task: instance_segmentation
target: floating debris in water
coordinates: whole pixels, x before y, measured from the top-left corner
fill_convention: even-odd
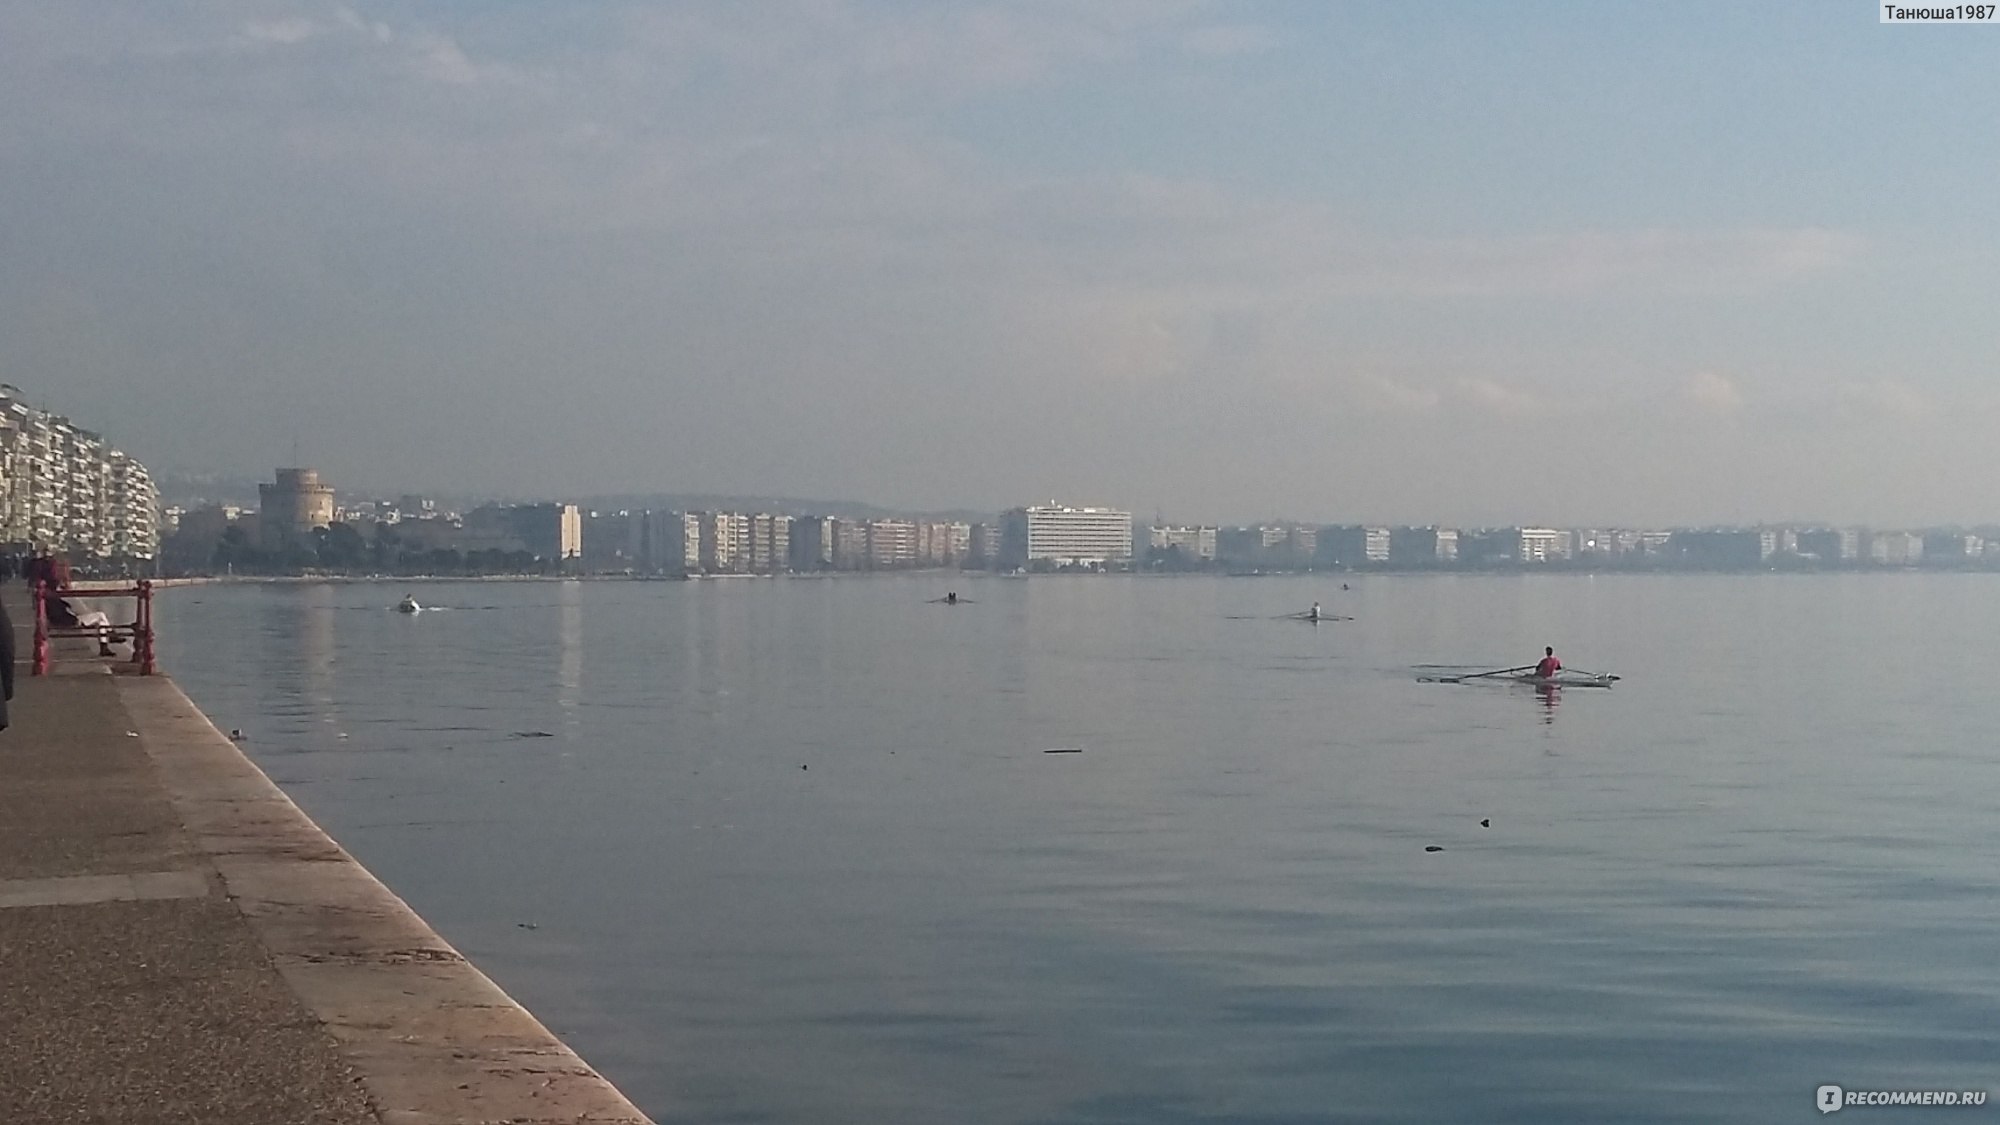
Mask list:
[[[125,733],[126,737],[131,738],[139,737],[139,733],[134,730],[127,730]]]
[[[228,736],[231,741],[244,741],[247,737],[240,728],[232,728]]]
[[[1482,819],[1479,825],[1483,828],[1490,828],[1490,819]]]
[[[534,930],[538,929],[538,924],[531,922],[519,922],[516,927],[528,930]]]
[[[550,738],[555,737],[551,732],[536,730],[530,731],[517,731],[513,732],[513,737],[520,738]]]
[[[1441,852],[1445,850],[1442,846],[1434,845],[1427,845],[1424,850],[1428,853],[1432,853]]]

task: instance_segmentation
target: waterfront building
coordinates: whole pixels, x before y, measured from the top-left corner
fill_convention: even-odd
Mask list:
[[[1512,540],[1514,559],[1524,563],[1540,563],[1570,559],[1573,553],[1571,532],[1547,528],[1524,527],[1507,529],[1505,536]]]
[[[838,519],[834,522],[834,564],[837,569],[848,570],[858,570],[867,568],[870,559],[868,527],[866,522],[849,519]]]
[[[1922,560],[1925,565],[1940,566],[1960,565],[1982,558],[1986,544],[1981,536],[1953,530],[1927,532],[1923,535]]]
[[[759,513],[747,517],[748,543],[748,566],[751,573],[769,574],[784,570],[789,566],[791,517],[766,513]]]
[[[1322,566],[1351,567],[1386,564],[1392,559],[1395,535],[1390,528],[1359,525],[1336,525],[1321,529],[1315,559]]]
[[[918,542],[917,555],[919,563],[926,566],[955,566],[963,564],[970,552],[971,525],[962,522],[946,521],[919,521],[918,526]]]
[[[1826,563],[1854,562],[1858,559],[1860,552],[1860,533],[1855,529],[1822,529],[1803,530],[1796,534],[1797,551],[1802,555],[1812,557]]]
[[[335,490],[321,482],[317,470],[309,468],[281,468],[276,470],[274,482],[260,483],[259,527],[265,550],[286,551],[311,546],[315,529],[328,527],[333,521],[335,509]]]
[[[1258,527],[1240,527],[1218,528],[1217,539],[1217,560],[1225,566],[1237,569],[1260,568],[1266,564],[1262,529]]]
[[[159,520],[157,492],[144,466],[91,431],[80,428],[67,419],[27,405],[16,388],[0,384],[0,546],[17,552],[62,552],[77,562],[150,560],[158,556]]]
[[[832,569],[834,565],[835,530],[836,522],[832,517],[810,516],[794,518],[791,522],[788,554],[790,568],[801,573]]]
[[[1923,537],[1905,532],[1879,532],[1868,535],[1868,560],[1878,565],[1893,566],[1915,565],[1922,560],[1924,551]]]
[[[749,563],[750,531],[748,517],[730,512],[702,512],[697,514],[699,539],[697,569],[701,572],[715,574],[748,573]]]
[[[968,540],[969,544],[968,566],[991,569],[998,565],[1002,550],[1002,527],[997,523],[982,523],[970,525]]]
[[[595,573],[644,573],[646,568],[649,511],[620,510],[613,512],[590,511],[583,515],[582,562],[587,571]]]
[[[1390,565],[1416,567],[1434,566],[1455,561],[1458,554],[1458,536],[1455,529],[1427,526],[1423,527],[1407,526],[1390,529],[1385,559]],[[1368,545],[1364,540],[1363,547],[1364,558]]]
[[[894,519],[869,520],[866,525],[866,550],[867,566],[872,569],[904,568],[914,566],[918,559],[918,527],[914,521]]]
[[[486,505],[468,512],[457,525],[446,519],[404,520],[397,525],[399,538],[407,544],[417,535],[427,542],[442,538],[435,549],[457,550],[469,555],[478,552],[525,553],[560,567],[582,567],[584,542],[582,513],[575,504],[548,503],[529,505]],[[420,525],[432,525],[421,532],[415,530]]]
[[[583,543],[581,510],[576,504],[546,503],[530,505],[519,505],[511,509],[511,522],[515,533],[526,550],[538,558],[560,564],[581,560]]]
[[[107,502],[105,512],[105,524],[109,530],[108,549],[111,558],[150,559],[156,555],[162,532],[160,521],[157,489],[144,466],[121,451],[113,449],[107,455]]]
[[[701,568],[702,521],[700,513],[684,512],[679,515],[679,523],[681,547],[678,570],[684,574],[696,574]]]
[[[1014,509],[1002,515],[1002,565],[1010,568],[1038,564],[1053,566],[1099,566],[1131,559],[1134,529],[1130,512],[1107,508],[1061,506],[1053,502],[1045,506],[1033,506]]]
[[[1153,525],[1148,531],[1148,547],[1153,552],[1178,550],[1182,558],[1191,561],[1214,561],[1218,556],[1218,527]]]
[[[682,521],[678,512],[647,509],[641,513],[639,521],[638,569],[643,575],[683,574],[682,555],[684,545]]]
[[[1758,567],[1771,557],[1777,547],[1775,534],[1768,531],[1736,529],[1674,531],[1669,542],[1669,554],[1683,565],[1700,569],[1746,569]]]

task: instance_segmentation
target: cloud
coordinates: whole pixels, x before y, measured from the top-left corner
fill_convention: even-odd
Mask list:
[[[1683,392],[1688,402],[1703,412],[1718,416],[1733,416],[1741,412],[1744,406],[1744,396],[1735,382],[1728,377],[1709,371],[1697,372],[1690,378]]]
[[[1454,401],[1462,406],[1469,406],[1482,413],[1507,418],[1522,418],[1540,416],[1556,412],[1553,402],[1541,396],[1485,377],[1463,377],[1453,383]]]
[[[1435,411],[1444,399],[1436,390],[1414,386],[1408,383],[1375,373],[1365,372],[1353,376],[1348,385],[1357,403],[1367,409],[1385,413],[1422,414]]]
[[[1934,413],[1935,407],[1930,397],[1905,383],[1894,380],[1876,380],[1842,385],[1834,390],[1834,401],[1841,414],[1848,418],[1872,421],[1912,421],[1928,418]]]
[[[294,45],[326,33],[328,29],[323,25],[301,16],[272,21],[256,21],[244,25],[240,33],[243,40],[255,44]]]
[[[1615,290],[1673,293],[1722,293],[1764,288],[1841,268],[1862,252],[1866,244],[1858,235],[1820,228],[1662,229],[1657,228],[1414,240],[1401,247],[1381,283],[1430,294],[1602,294]]]
[[[1278,47],[1280,40],[1269,28],[1253,25],[1208,25],[1187,30],[1181,37],[1182,46],[1191,54],[1210,57],[1229,57],[1262,52]]]
[[[482,69],[474,64],[456,42],[446,35],[425,34],[413,38],[411,44],[420,72],[437,81],[452,85],[468,86],[477,83],[483,76]]]

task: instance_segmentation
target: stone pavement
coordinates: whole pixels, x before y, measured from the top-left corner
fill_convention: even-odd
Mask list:
[[[86,646],[66,645],[50,677],[29,676],[31,622],[20,586],[3,591],[20,640],[12,727],[0,734],[0,1122],[226,1125],[437,1125],[479,1122],[647,1122],[638,1110],[459,955],[314,825],[190,704],[169,679],[116,674]]]

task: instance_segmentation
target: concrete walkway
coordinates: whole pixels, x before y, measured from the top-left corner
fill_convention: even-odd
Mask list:
[[[315,826],[191,705],[168,678],[125,676],[71,644],[50,678],[29,677],[26,597],[12,584],[3,592],[21,640],[11,727],[0,734],[0,1116],[9,1125],[48,1122],[187,1123],[205,1125],[647,1122],[631,1104],[463,958]]]

